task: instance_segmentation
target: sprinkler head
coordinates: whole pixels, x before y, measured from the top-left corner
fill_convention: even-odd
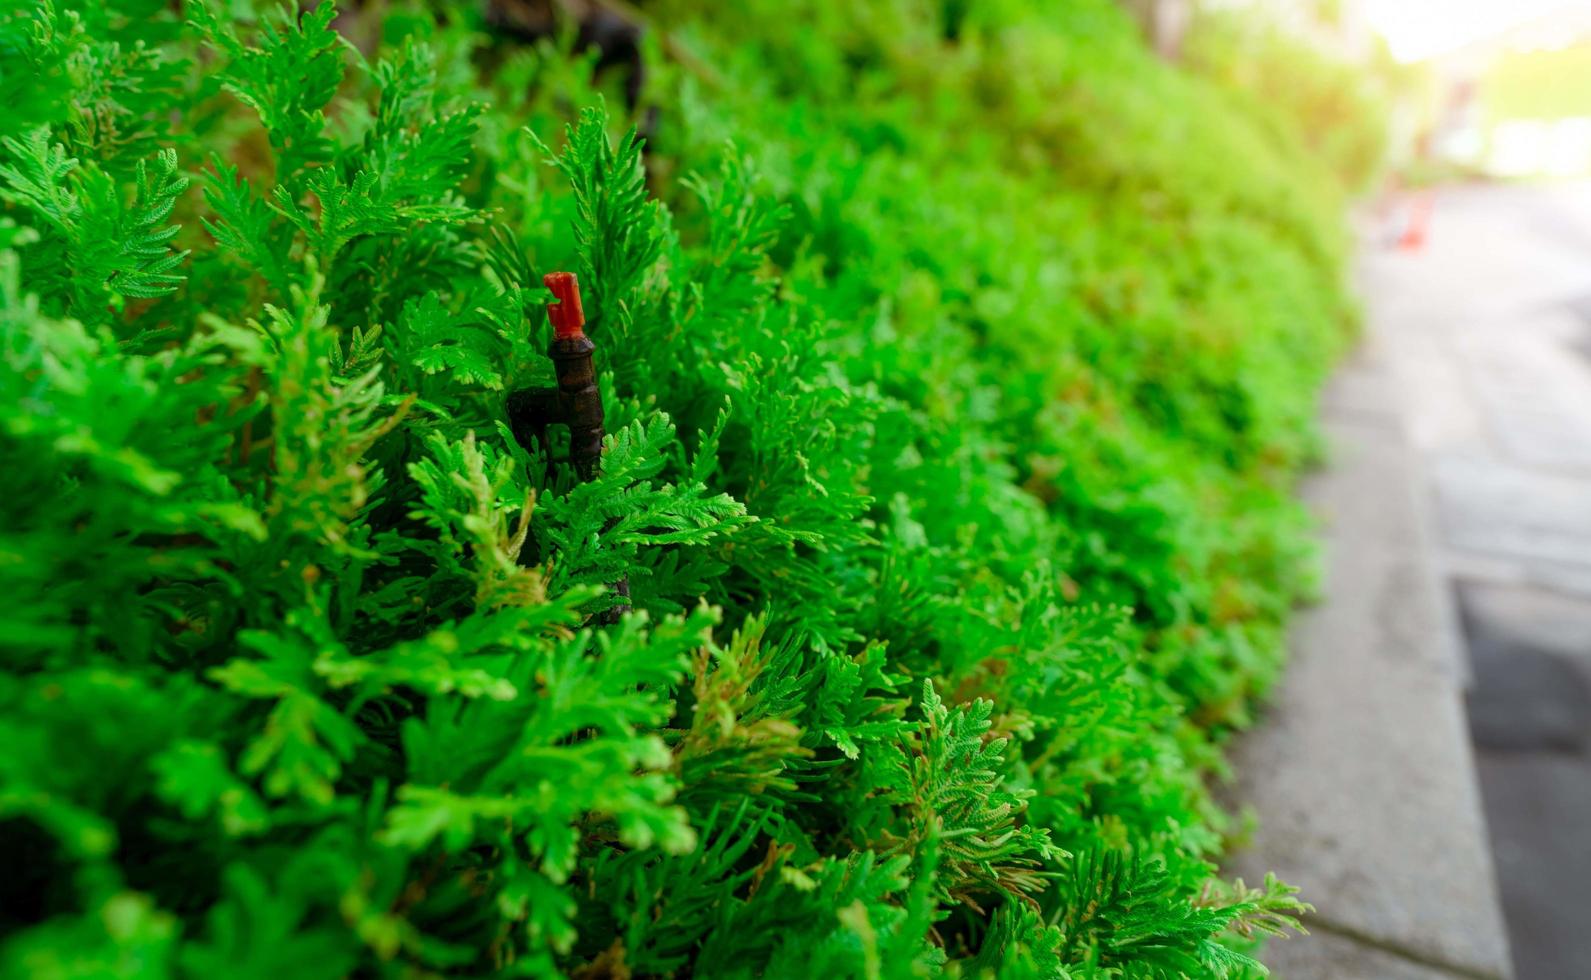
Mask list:
[[[544,275],[544,285],[556,296],[556,301],[547,305],[548,318],[554,329],[556,340],[570,339],[583,336],[584,317],[577,276],[570,272],[554,272]]]

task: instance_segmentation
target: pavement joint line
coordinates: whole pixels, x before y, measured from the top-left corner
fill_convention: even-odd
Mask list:
[[[1377,951],[1429,969],[1467,980],[1509,980],[1505,975],[1449,961],[1443,958],[1332,920],[1321,917],[1318,912],[1309,915],[1304,921],[1308,928],[1344,939],[1357,945]]]

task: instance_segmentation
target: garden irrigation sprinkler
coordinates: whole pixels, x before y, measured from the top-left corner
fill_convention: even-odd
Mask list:
[[[521,389],[510,394],[506,406],[514,439],[528,451],[537,448],[550,455],[546,429],[557,424],[567,428],[571,437],[569,460],[581,482],[590,480],[599,472],[604,434],[604,412],[593,364],[594,343],[582,331],[585,322],[577,277],[572,272],[555,272],[544,275],[543,282],[556,299],[547,305],[547,315],[555,334],[548,353],[555,366],[556,385]],[[625,602],[604,612],[602,622],[614,622],[629,606]],[[627,577],[612,587],[620,597],[629,598]]]
[[[571,272],[552,272],[543,277],[544,283],[556,299],[547,306],[547,315],[555,334],[548,353],[555,365],[557,383],[553,386],[522,389],[509,395],[507,410],[515,439],[528,450],[538,446],[546,452],[548,426],[564,425],[570,432],[570,461],[582,481],[591,479],[599,469],[604,427],[603,409],[593,367],[594,343],[583,333],[584,317],[577,277]]]

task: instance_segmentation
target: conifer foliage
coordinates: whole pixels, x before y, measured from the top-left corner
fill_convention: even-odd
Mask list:
[[[1346,323],[1329,185],[1211,84],[1153,62],[1106,0],[1045,14],[1042,4],[657,3],[647,99],[652,145],[604,107],[605,76],[569,35],[531,46],[494,36],[476,3],[279,4],[274,0],[30,0],[0,8],[0,716],[0,975],[37,977],[650,976],[1254,976],[1253,938],[1281,934],[1306,907],[1279,881],[1253,890],[1215,875],[1223,822],[1206,789],[1219,746],[1277,670],[1284,612],[1307,589],[1307,550],[1289,482],[1311,451],[1307,404]],[[610,424],[601,473],[589,482],[509,435],[506,392],[550,381],[542,272],[579,272]],[[601,625],[622,577],[633,611]]]

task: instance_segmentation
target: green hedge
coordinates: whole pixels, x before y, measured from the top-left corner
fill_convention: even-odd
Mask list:
[[[475,3],[282,10],[267,1],[26,3],[0,14],[0,387],[1,815],[6,868],[0,972],[9,976],[1070,976],[1253,976],[1253,941],[1302,910],[1286,885],[1225,883],[1213,871],[1228,828],[1206,785],[1223,771],[1219,747],[1278,673],[1287,611],[1311,586],[1309,529],[1290,487],[1314,451],[1313,396],[1352,320],[1342,282],[1341,181],[1223,84],[1155,62],[1111,3],[777,1],[648,3],[645,155],[625,131],[622,75],[573,50],[572,32],[531,45],[495,33]],[[550,380],[542,272],[580,273],[611,431],[600,478],[586,484],[508,435],[506,392]],[[635,611],[610,627],[592,625],[622,575]]]

